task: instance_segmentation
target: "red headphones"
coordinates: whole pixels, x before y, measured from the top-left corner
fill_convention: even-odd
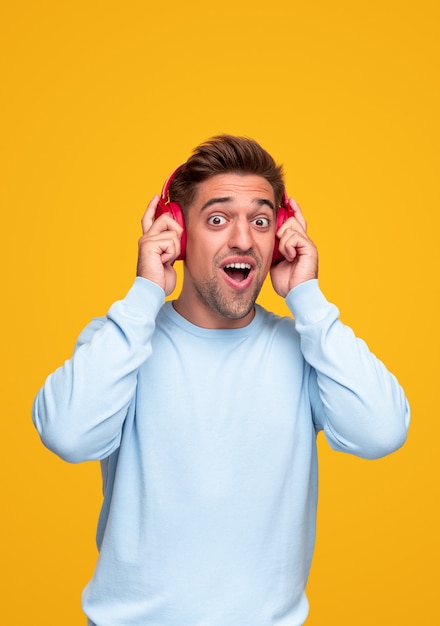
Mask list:
[[[185,260],[187,236],[183,212],[179,204],[170,200],[169,195],[169,188],[174,176],[181,166],[180,166],[173,171],[164,184],[154,217],[157,218],[164,213],[169,213],[178,223],[183,228],[183,232],[181,240],[181,251],[176,260]],[[294,215],[294,210],[290,205],[287,193],[284,192],[281,203],[277,212],[275,231],[276,233],[285,221]],[[273,265],[284,259],[283,255],[279,251],[279,241],[276,236],[272,262]]]

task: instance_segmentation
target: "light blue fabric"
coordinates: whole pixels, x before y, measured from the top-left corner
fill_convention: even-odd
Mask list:
[[[50,376],[34,402],[34,421],[45,445],[70,462],[101,459],[105,497],[96,535],[100,552],[95,574],[83,593],[83,606],[92,626],[301,626],[309,612],[305,589],[314,546],[317,490],[316,433],[323,428],[331,447],[370,459],[395,451],[405,440],[409,419],[409,407],[398,382],[338,318],[338,309],[327,302],[314,279],[290,291],[286,301],[296,319],[278,317],[257,306],[254,320],[245,328],[233,330],[200,329],[179,316],[157,285],[138,277],[125,299],[112,305],[107,317],[93,322],[81,335],[73,357]]]

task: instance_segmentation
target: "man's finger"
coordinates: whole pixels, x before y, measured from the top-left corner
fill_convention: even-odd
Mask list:
[[[304,229],[306,232],[307,226],[306,221],[300,207],[297,203],[293,198],[290,198],[289,201],[291,207],[293,208],[294,212],[294,216],[298,221],[299,223]]]
[[[154,217],[159,200],[159,195],[156,194],[149,203],[145,212],[141,220],[143,234],[146,234],[151,227],[154,221]]]

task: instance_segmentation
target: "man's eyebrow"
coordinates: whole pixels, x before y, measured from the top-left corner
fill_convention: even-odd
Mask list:
[[[226,203],[231,200],[231,197],[214,197],[216,198],[212,198],[205,203],[201,208],[201,212],[202,211],[206,209],[215,204],[222,203]]]
[[[215,204],[220,204],[229,202],[233,199],[229,196],[224,197],[218,197],[212,198],[203,205],[200,210],[203,211],[211,206]],[[253,201],[260,206],[268,205],[275,212],[275,207],[271,200],[264,198],[257,198]]]
[[[275,207],[273,203],[269,199],[265,198],[257,198],[256,201],[260,206],[268,205],[273,211],[275,211]]]

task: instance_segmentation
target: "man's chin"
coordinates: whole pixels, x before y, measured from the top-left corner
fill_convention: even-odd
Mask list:
[[[243,294],[237,294],[229,298],[226,296],[211,303],[212,308],[220,315],[225,318],[231,320],[241,320],[249,316],[253,312],[258,294],[260,290],[258,290],[258,293],[253,292],[251,296]]]
[[[213,311],[219,316],[228,320],[241,320],[247,317],[253,310],[255,302],[248,299],[244,302],[240,302],[235,298],[228,299],[227,297],[218,298],[217,296],[213,298],[203,298],[203,304]]]

